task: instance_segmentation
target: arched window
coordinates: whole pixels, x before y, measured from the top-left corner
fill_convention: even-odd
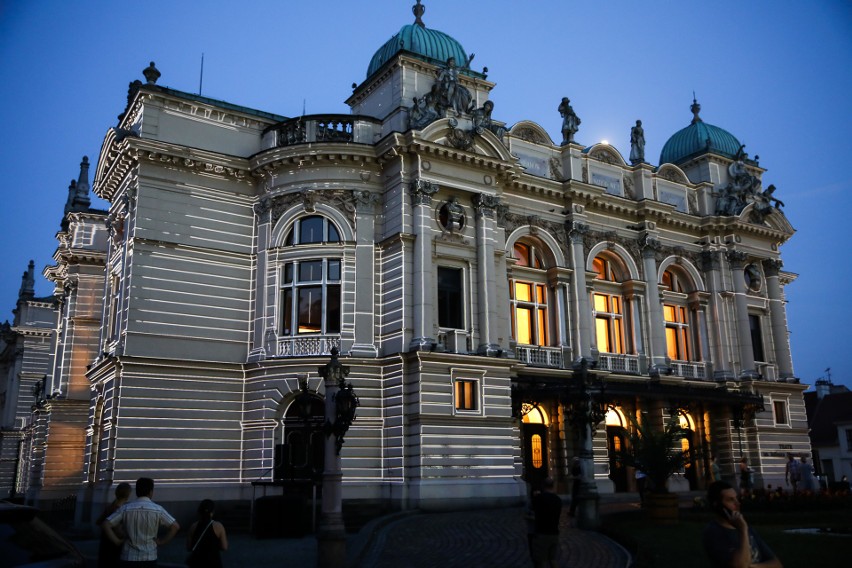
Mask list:
[[[595,289],[593,293],[593,306],[595,321],[597,347],[600,352],[622,354],[628,353],[627,336],[625,331],[629,322],[626,318],[627,312],[624,305],[624,301],[620,283],[624,280],[624,269],[611,257],[600,255],[593,259],[593,269],[596,274],[595,279]]]
[[[691,361],[698,360],[696,349],[698,343],[694,335],[694,315],[690,309],[687,301],[688,293],[693,291],[694,287],[692,280],[682,269],[672,266],[664,271],[661,283],[667,288],[663,293],[663,311],[667,350],[667,354],[670,359],[677,361]]]
[[[525,345],[547,346],[550,344],[549,317],[548,307],[550,294],[546,279],[545,266],[539,246],[532,242],[520,241],[515,244],[513,254],[517,261],[510,284],[510,296],[512,315],[513,336],[518,344]]]
[[[285,262],[281,266],[280,294],[281,302],[280,336],[286,336],[339,334],[341,327],[341,270],[342,262],[339,257],[324,257],[318,248],[318,257],[306,258]],[[307,247],[331,243],[340,242],[340,233],[333,223],[318,214],[297,219],[285,236],[285,247]]]

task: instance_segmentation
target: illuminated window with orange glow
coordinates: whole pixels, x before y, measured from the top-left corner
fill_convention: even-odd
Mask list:
[[[663,272],[661,282],[665,289],[663,293],[663,311],[667,352],[669,358],[676,361],[696,361],[700,359],[697,327],[691,325],[697,317],[687,303],[688,296],[695,288],[691,279],[681,267],[672,266]]]
[[[531,438],[531,459],[533,467],[537,469],[541,468],[543,464],[542,437],[538,434],[534,434]]]
[[[511,303],[513,336],[518,344],[527,345],[548,346],[550,341],[549,330],[548,298],[549,294],[544,267],[539,251],[534,245],[520,242],[514,245],[514,256],[518,261],[517,266],[535,269],[522,271],[524,278],[510,280],[510,299]]]
[[[454,387],[455,409],[462,411],[475,411],[479,408],[477,402],[478,396],[478,382],[473,380],[455,380]]]
[[[291,336],[310,334],[323,335],[340,333],[341,309],[341,260],[337,258],[312,258],[284,263],[282,267],[280,300],[281,304],[281,336]],[[332,222],[321,216],[314,215],[297,220],[285,237],[285,246],[294,247],[320,244],[340,241],[339,232]]]
[[[685,361],[692,360],[691,353],[691,344],[689,323],[687,308],[680,306],[665,304],[663,307],[666,330],[665,328],[668,357],[674,360]]]
[[[623,280],[624,271],[616,261],[604,255],[598,255],[593,260],[592,268],[595,273],[595,290],[592,296],[595,330],[598,351],[605,353],[624,354],[629,352],[626,342],[627,314],[625,308],[620,284]]]
[[[594,305],[597,345],[600,352],[625,354],[624,341],[624,325],[622,309],[622,300],[620,296],[600,293],[594,293]]]

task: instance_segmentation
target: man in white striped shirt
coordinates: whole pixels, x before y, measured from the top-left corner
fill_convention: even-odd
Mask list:
[[[137,499],[123,506],[106,520],[103,526],[104,532],[114,544],[122,546],[121,557],[121,565],[128,568],[157,566],[157,547],[169,542],[179,530],[179,524],[165,509],[151,500],[154,488],[154,480],[144,477],[137,480],[136,487]],[[113,528],[123,525],[124,533],[128,536],[123,540],[117,536]],[[169,528],[164,538],[157,538],[160,526]]]

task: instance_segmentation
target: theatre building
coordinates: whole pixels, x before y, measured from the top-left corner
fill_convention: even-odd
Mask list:
[[[783,269],[779,248],[794,232],[759,165],[728,130],[704,122],[697,101],[671,111],[683,115],[684,128],[667,139],[657,166],[646,160],[640,123],[628,159],[611,144],[582,144],[583,133],[566,93],[552,93],[564,126],[555,137],[533,122],[500,123],[499,89],[470,64],[462,43],[423,24],[421,13],[378,49],[346,100],[352,113],[286,117],[168,88],[153,63],[132,85],[118,125],[106,130],[91,189],[111,205],[105,219],[90,224],[104,229],[96,348],[87,347],[87,364],[53,379],[60,400],[86,384],[88,417],[81,427],[79,495],[95,511],[111,497],[113,485],[145,475],[157,479],[157,500],[181,508],[211,496],[222,502],[251,500],[255,482],[311,478],[321,471],[323,367],[336,347],[361,404],[342,447],[343,500],[397,507],[436,507],[520,501],[532,483],[549,474],[567,488],[571,461],[579,452],[577,406],[591,399],[598,415],[593,442],[594,479],[601,493],[635,490],[632,472],[613,459],[639,421],[659,428],[672,416],[688,429],[692,461],[669,484],[677,491],[705,488],[712,454],[733,482],[740,456],[747,456],[758,484],[783,482],[786,452],[810,452],[802,391],[790,355],[784,289],[796,276]],[[26,488],[34,500],[47,489],[47,480],[33,477]]]

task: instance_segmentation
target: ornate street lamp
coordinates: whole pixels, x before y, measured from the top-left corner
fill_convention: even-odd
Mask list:
[[[573,363],[574,376],[571,387],[563,395],[563,403],[567,405],[568,417],[573,423],[580,442],[581,481],[577,509],[577,527],[583,529],[596,529],[599,525],[599,496],[594,478],[594,456],[592,440],[597,426],[605,417],[609,407],[606,397],[606,383],[590,372],[590,361],[584,357]]]
[[[348,366],[341,365],[338,359],[339,350],[335,347],[331,351],[331,360],[324,366],[318,368],[318,373],[324,378],[325,392],[325,414],[326,420],[324,430],[326,435],[325,454],[325,470],[323,474],[322,502],[320,524],[317,536],[318,548],[318,568],[343,568],[346,564],[346,538],[342,515],[342,474],[340,453],[346,433],[354,420],[359,401],[351,385],[344,381],[350,370]],[[329,443],[332,433],[336,439],[334,444]]]

